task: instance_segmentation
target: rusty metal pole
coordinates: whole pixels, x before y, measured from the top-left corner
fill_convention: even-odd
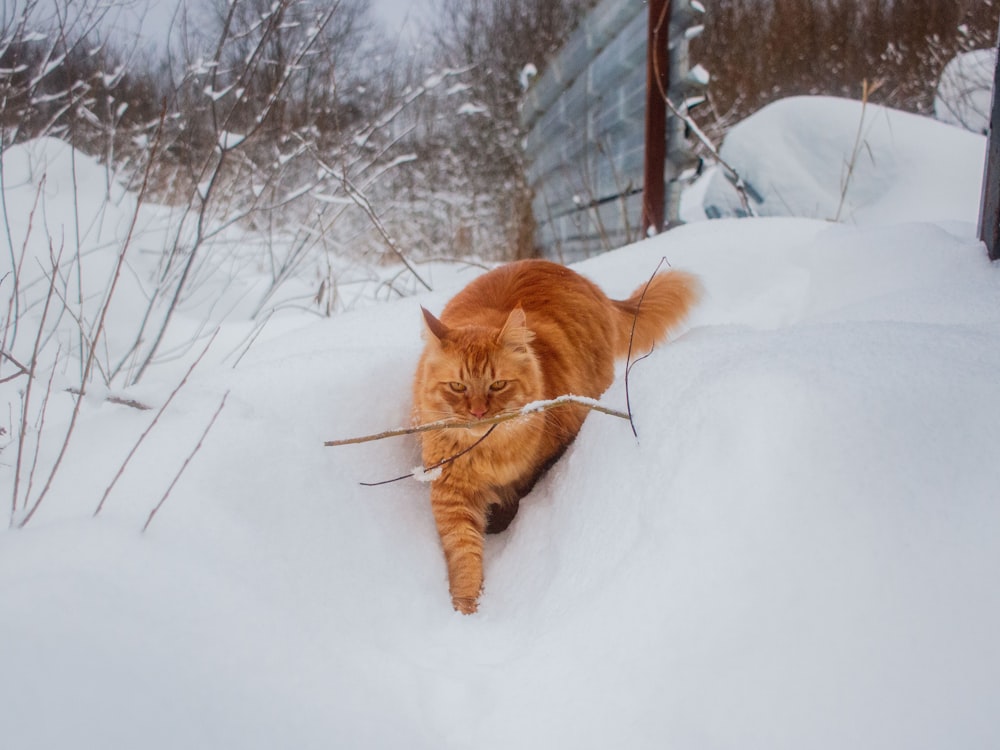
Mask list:
[[[657,233],[665,229],[665,182],[667,109],[664,100],[664,94],[669,84],[669,68],[668,43],[671,0],[649,0],[646,106],[645,119],[645,145],[642,226],[644,236]]]

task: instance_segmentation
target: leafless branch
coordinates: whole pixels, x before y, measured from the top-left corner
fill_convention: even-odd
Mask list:
[[[431,472],[452,462],[472,451],[488,438],[493,431],[497,428],[498,424],[493,424],[484,434],[473,443],[464,449],[455,454],[444,459],[429,467],[424,467],[422,470],[424,474]],[[375,482],[361,482],[360,485],[369,487],[379,486],[407,479],[415,476],[416,472],[411,473],[398,477],[392,479]]]
[[[0,356],[14,365],[17,371],[11,375],[0,379],[0,383],[7,382],[23,375],[31,375],[31,372],[29,368],[17,360],[13,355],[6,351],[0,349]]]
[[[627,417],[634,436],[638,438],[637,432],[633,418],[630,400],[629,381],[630,372],[633,365],[649,356],[649,352],[633,361],[632,358],[635,329],[639,312],[646,293],[653,279],[664,264],[670,265],[666,257],[662,257],[658,264],[644,286],[637,307],[632,323],[629,336],[629,343],[626,358],[626,363],[624,379],[626,399]]]
[[[321,160],[317,159],[322,168],[341,182],[351,200],[364,212],[378,232],[387,246],[407,268],[410,272],[428,291],[432,291],[432,287],[423,279],[399,248],[398,243],[390,234],[382,222],[367,196],[355,186],[345,172],[338,172]]]
[[[210,340],[201,353],[190,366],[181,380],[161,406],[150,423],[137,440],[121,465],[118,471],[106,489],[93,515],[97,516],[102,510],[107,499],[114,487],[123,474],[127,466],[146,438],[156,425],[160,418],[177,394],[187,382],[189,377],[205,355],[214,341],[216,333]]]
[[[25,441],[27,432],[31,393],[45,326],[51,304],[54,297],[54,288],[56,275],[53,271],[48,288],[43,310],[35,339],[29,368],[27,372],[28,380],[22,402],[22,408],[17,453],[12,492],[11,524],[13,524],[17,509],[19,492],[23,465]],[[59,256],[52,259],[53,267],[57,267],[62,255],[63,248],[60,247]],[[32,509],[21,525],[25,523],[36,508]],[[28,494],[24,499],[24,507],[28,504]],[[50,243],[50,255],[52,255],[52,248]]]
[[[116,262],[103,303],[90,336],[89,346],[81,376],[80,395],[76,399],[62,443],[46,482],[33,504],[19,524],[19,528],[23,528],[32,518],[49,491],[67,452],[77,423],[89,379],[96,361],[97,343],[104,333],[107,316],[113,298],[125,263],[125,258],[130,246],[149,183],[153,162],[152,158],[147,166],[128,229]],[[165,108],[161,116],[161,129],[166,114]],[[54,269],[50,288],[57,275]],[[53,264],[53,269],[58,268],[58,259]]]
[[[41,442],[41,437],[45,432],[45,419],[48,412],[49,400],[53,392],[53,383],[59,360],[59,351],[57,351],[50,371],[47,386],[43,398],[34,434],[38,436],[33,454],[30,468],[28,472],[27,485],[24,495],[26,504],[31,495],[40,453],[39,446]]]
[[[156,515],[168,498],[171,492],[187,468],[191,461],[201,448],[205,439],[212,428],[225,405],[229,394],[228,390],[223,397],[218,407],[203,432],[198,442],[195,447],[185,460],[162,497],[150,513],[142,529],[144,534]]]
[[[109,395],[104,398],[105,402],[117,405],[124,406],[141,411],[147,411],[153,409],[149,405],[134,399],[122,396]],[[76,396],[83,395],[79,388],[72,387],[66,389],[66,392]]]
[[[564,395],[553,399],[531,403],[518,410],[503,412],[492,417],[478,420],[464,421],[446,419],[406,428],[397,428],[370,435],[324,442],[324,447],[332,447],[369,442],[382,439],[443,429],[472,429],[483,426],[499,424],[565,405],[579,405],[595,411],[626,420],[630,419],[628,414],[602,405],[593,399],[572,395]]]

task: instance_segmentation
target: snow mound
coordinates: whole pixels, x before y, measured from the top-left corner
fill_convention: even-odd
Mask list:
[[[934,104],[935,116],[941,121],[962,127],[975,133],[986,135],[988,132],[996,63],[996,49],[974,50],[960,55],[950,61],[943,71],[937,90]]]
[[[793,97],[775,102],[730,129],[720,152],[748,183],[754,212],[762,216],[792,216],[836,220],[857,224],[889,224],[898,222],[959,220],[976,223],[985,150],[985,138],[933,120],[872,104],[829,97]],[[715,173],[705,193],[704,206],[709,217],[742,215],[743,210],[734,188],[720,171]]]
[[[309,325],[253,348],[237,368],[204,371],[182,395],[95,523],[88,513],[143,423],[141,415],[105,404],[88,405],[60,486],[28,530],[0,535],[0,655],[11,678],[0,683],[0,701],[11,709],[3,731],[12,747],[80,746],[162,748],[222,743],[246,748],[346,746],[436,748],[656,747],[793,748],[993,746],[1000,741],[996,721],[1000,596],[997,591],[1000,471],[991,452],[999,440],[1000,277],[977,243],[928,224],[859,229],[792,218],[697,223],[579,266],[614,295],[627,294],[662,258],[700,275],[709,293],[686,332],[632,369],[629,385],[640,441],[623,421],[592,414],[571,449],[528,497],[509,531],[487,541],[485,591],[479,616],[453,614],[425,485],[412,480],[374,489],[358,484],[406,473],[417,452],[407,439],[326,450],[321,442],[407,423],[409,379],[420,351],[418,302],[437,310],[455,288]],[[136,532],[225,390],[229,406],[144,539]],[[620,378],[602,400],[621,408],[626,394]]]

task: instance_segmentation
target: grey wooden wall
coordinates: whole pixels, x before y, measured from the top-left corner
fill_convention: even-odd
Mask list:
[[[636,240],[640,233],[643,172],[647,31],[647,5],[641,0],[602,0],[585,18],[564,47],[527,92],[522,112],[529,181],[534,191],[533,206],[538,227],[535,240],[547,257],[569,263]]]

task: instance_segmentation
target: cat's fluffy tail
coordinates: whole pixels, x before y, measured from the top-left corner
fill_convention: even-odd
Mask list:
[[[669,331],[682,322],[701,295],[701,285],[696,277],[686,272],[671,270],[654,276],[648,283],[638,287],[629,299],[612,301],[618,312],[618,335],[616,345],[616,356],[625,358],[631,347],[632,357],[644,354],[665,337]]]

